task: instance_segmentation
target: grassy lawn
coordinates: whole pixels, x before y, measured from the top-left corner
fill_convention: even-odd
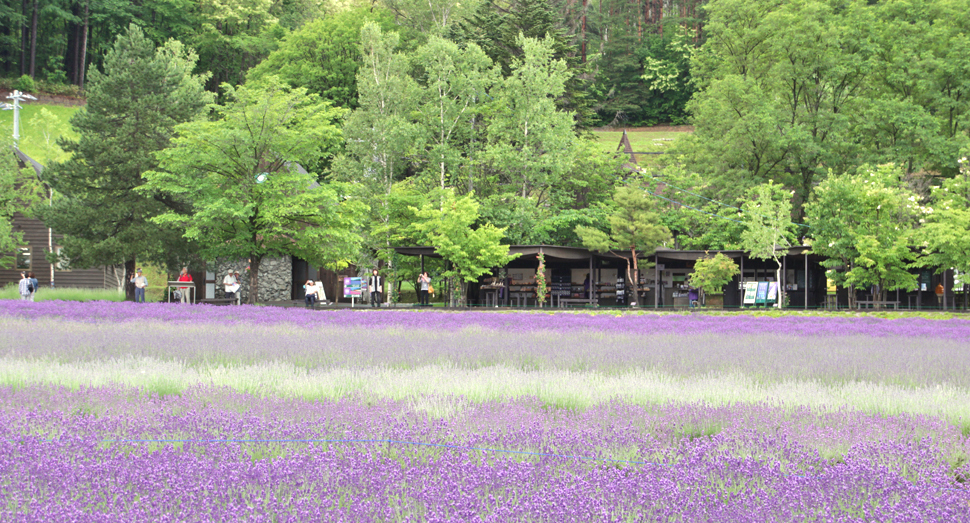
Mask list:
[[[57,288],[51,289],[44,286],[44,282],[41,282],[41,287],[35,295],[35,301],[39,302],[56,300],[86,302],[89,301],[111,301],[118,302],[124,300],[124,294],[112,289],[62,288]],[[11,284],[0,289],[0,300],[20,300],[18,288],[16,284]]]
[[[634,152],[663,152],[668,148],[674,139],[684,134],[683,132],[646,132],[632,131],[634,132],[627,132]],[[604,151],[616,151],[622,136],[622,131],[597,131],[593,133],[598,139]]]
[[[59,150],[48,147],[45,138],[45,133],[49,133],[52,146],[56,143],[56,139],[61,136],[73,137],[74,133],[70,130],[69,119],[80,107],[51,105],[26,102],[22,104],[19,148],[34,159],[45,165],[51,161],[58,159]],[[12,131],[13,111],[0,111],[0,133],[5,141],[11,137]],[[40,112],[45,109],[54,117],[49,120],[42,119]]]

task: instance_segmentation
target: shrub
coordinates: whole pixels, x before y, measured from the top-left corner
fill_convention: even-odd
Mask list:
[[[689,278],[689,282],[690,286],[701,289],[707,294],[717,294],[722,292],[725,285],[731,281],[740,271],[738,265],[730,258],[718,252],[714,257],[707,257],[699,259],[695,262],[694,271]]]
[[[35,91],[36,87],[34,80],[30,76],[25,74],[18,79],[14,87],[15,89],[26,92],[31,92]]]
[[[80,90],[78,86],[70,83],[57,83],[49,81],[37,81],[36,83],[38,91],[44,92],[51,95],[57,95],[73,97],[80,97]]]

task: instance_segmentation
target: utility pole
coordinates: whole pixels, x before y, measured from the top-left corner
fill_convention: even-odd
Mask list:
[[[17,143],[20,138],[19,132],[20,126],[20,102],[26,100],[37,100],[37,98],[29,94],[14,90],[13,93],[8,95],[6,98],[12,100],[13,104],[4,104],[3,109],[8,110],[12,109],[14,113],[13,124],[13,132],[12,136],[14,141],[14,146],[17,147]]]

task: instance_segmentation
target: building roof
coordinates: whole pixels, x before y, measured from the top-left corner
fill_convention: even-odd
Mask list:
[[[10,146],[13,150],[15,155],[24,165],[28,165],[32,166],[38,179],[42,181],[42,173],[44,166],[35,160],[31,158],[20,150],[14,146]]]
[[[595,256],[602,256],[625,257],[627,252],[613,251],[606,253],[599,253],[580,247],[545,245],[510,245],[509,254],[516,254],[520,256],[533,256],[542,253],[548,257],[569,260],[585,260]],[[638,258],[648,259],[656,256],[661,259],[687,261],[692,261],[719,253],[733,259],[745,257],[745,252],[740,250],[681,250],[661,248],[654,253],[638,253]],[[417,246],[415,247],[394,247],[395,251],[399,254],[409,256],[425,256],[433,258],[441,258],[432,246]],[[797,246],[788,249],[788,255],[799,255],[810,254],[810,246]]]

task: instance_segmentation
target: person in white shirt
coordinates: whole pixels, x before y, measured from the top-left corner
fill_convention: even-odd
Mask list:
[[[312,308],[316,300],[318,292],[318,289],[314,281],[312,279],[308,280],[304,286],[305,292],[305,303],[307,308]]]
[[[231,269],[224,278],[223,282],[225,293],[225,298],[231,300],[235,300],[235,293],[238,288],[238,283],[236,277]]]
[[[145,303],[145,290],[148,284],[147,279],[142,273],[142,269],[138,268],[134,277],[132,277],[131,281],[135,286],[135,302]]]
[[[33,293],[31,281],[24,272],[21,272],[21,278],[19,282],[18,288],[21,299],[25,301],[29,301]]]

